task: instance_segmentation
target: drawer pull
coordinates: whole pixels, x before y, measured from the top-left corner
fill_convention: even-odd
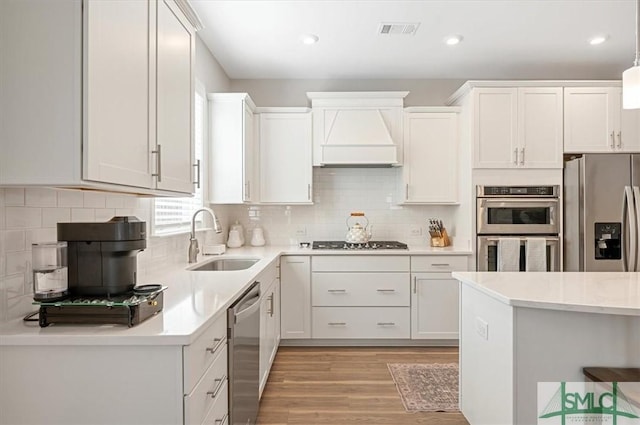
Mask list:
[[[213,391],[208,391],[206,394],[211,396],[211,398],[215,398],[218,394],[225,382],[227,378],[226,375],[221,378],[216,379],[213,381],[218,383],[217,384]]]
[[[395,292],[395,289],[377,289],[377,292],[387,293],[391,293]]]
[[[346,322],[329,322],[328,325],[333,326],[346,326]]]
[[[378,322],[377,325],[380,326],[394,326],[397,325],[393,322]]]
[[[224,425],[228,424],[228,414],[225,414],[222,419],[217,419],[214,421],[215,425]]]
[[[328,289],[328,292],[331,293],[345,293],[347,292],[346,289]]]
[[[450,266],[450,264],[448,263],[433,263],[432,266],[437,267],[441,267]]]
[[[214,338],[214,346],[212,347],[207,347],[206,350],[212,354],[214,354],[220,347],[225,341],[225,338],[223,337],[221,338]]]

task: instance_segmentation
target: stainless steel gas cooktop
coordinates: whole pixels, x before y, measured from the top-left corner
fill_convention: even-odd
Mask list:
[[[355,243],[348,243],[344,241],[314,241],[312,245],[312,249],[317,250],[380,250],[384,249],[403,250],[408,250],[408,245],[397,241],[371,241],[367,243],[363,243],[359,244]]]

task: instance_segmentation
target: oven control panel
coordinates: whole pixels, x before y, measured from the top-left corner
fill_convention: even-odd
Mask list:
[[[559,186],[556,185],[552,186],[477,186],[477,197],[494,197],[498,196],[503,197],[558,197]]]

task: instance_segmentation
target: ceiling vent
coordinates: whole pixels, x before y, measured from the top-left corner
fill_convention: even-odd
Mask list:
[[[379,27],[378,33],[381,35],[414,35],[421,23],[381,23]]]

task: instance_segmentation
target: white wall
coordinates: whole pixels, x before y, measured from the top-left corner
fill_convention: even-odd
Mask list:
[[[57,240],[56,227],[57,222],[107,221],[115,215],[134,215],[146,222],[149,234],[153,203],[150,198],[138,198],[134,196],[44,188],[0,188],[0,323],[20,317],[33,310],[32,297],[31,243]],[[167,237],[148,237],[147,249],[138,255],[139,282],[144,282],[146,271],[186,262],[188,247],[188,234]],[[207,92],[224,92],[230,90],[230,80],[207,48],[198,37],[196,45],[196,78],[204,84]],[[216,235],[212,232],[198,232],[199,242],[222,243],[224,235]],[[231,207],[217,206],[215,210],[224,228],[228,227],[227,214]]]

